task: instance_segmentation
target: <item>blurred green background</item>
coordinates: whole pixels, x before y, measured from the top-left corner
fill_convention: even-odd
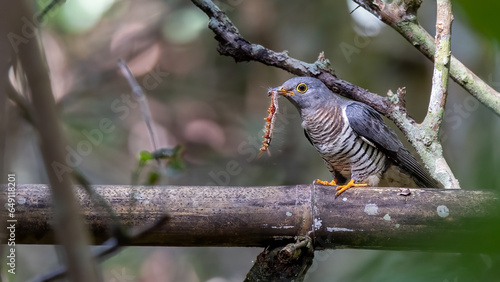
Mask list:
[[[219,56],[213,33],[207,28],[208,18],[188,0],[96,1],[72,0],[54,9],[42,25],[41,33],[60,114],[72,149],[76,149],[80,140],[87,140],[85,133],[97,128],[104,117],[110,119],[115,127],[77,166],[93,184],[130,184],[131,175],[137,164],[137,155],[142,150],[153,150],[138,106],[133,102],[129,86],[116,67],[117,58],[125,59],[147,94],[161,148],[183,145],[185,169],[168,171],[168,179],[162,179],[164,185],[240,185],[244,186],[306,184],[317,178],[330,179],[330,175],[319,156],[303,136],[298,113],[282,98],[270,155],[256,159],[269,103],[266,91],[292,77],[289,73],[254,62],[236,64],[233,58]],[[412,116],[420,122],[425,115],[431,87],[432,63],[394,31],[376,20],[361,8],[349,14],[357,5],[344,1],[313,1],[226,0],[216,2],[229,16],[246,39],[277,51],[288,50],[291,56],[309,62],[315,61],[320,51],[324,51],[339,77],[381,95],[404,85],[407,89],[407,105]],[[330,250],[316,253],[315,260],[306,281],[499,281],[499,259],[495,256],[388,251]],[[242,281],[260,250],[247,248],[126,248],[102,265],[106,281]],[[500,119],[453,82],[450,86],[442,134],[445,157],[464,189],[500,189]],[[452,50],[454,55],[495,89],[500,90],[500,68],[498,18],[488,15],[500,5],[493,0],[471,5],[472,1],[453,1],[454,16]],[[5,159],[9,170],[15,172],[19,183],[47,183],[34,130],[12,107],[8,114],[10,127]],[[52,246],[19,246],[19,282],[57,266],[57,252]],[[424,1],[418,16],[422,24],[432,35],[435,24],[435,1]],[[236,176],[225,173],[227,163],[235,160],[242,168]],[[46,0],[37,2],[40,9],[48,4]]]

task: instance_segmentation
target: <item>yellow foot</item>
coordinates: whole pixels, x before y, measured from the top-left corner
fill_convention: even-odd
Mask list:
[[[314,184],[328,185],[331,186],[337,186],[337,179],[332,180],[331,182],[319,180],[320,179],[316,179],[314,182]]]
[[[334,186],[338,186],[336,187],[337,193],[336,191],[335,197],[337,197],[341,194],[348,189],[352,187],[364,187],[368,185],[366,184],[358,184],[354,183],[354,180],[352,179],[345,185],[338,185],[336,184],[337,180],[335,179],[330,182],[326,181],[324,181],[317,179],[316,178],[315,183],[325,185]]]
[[[355,184],[353,179],[352,179],[345,185],[341,185],[336,187],[337,193],[336,191],[335,197],[337,197],[342,193],[348,189],[352,187],[364,187],[368,185],[366,184]]]

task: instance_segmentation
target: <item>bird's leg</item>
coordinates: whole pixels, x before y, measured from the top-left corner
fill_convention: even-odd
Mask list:
[[[347,184],[343,185],[337,185],[337,180],[336,178],[330,182],[326,181],[321,181],[323,180],[316,179],[314,183],[319,184],[330,186],[338,186],[336,187],[337,193],[336,191],[335,197],[337,197],[342,193],[348,189],[352,187],[364,187],[368,185],[366,184],[358,184],[354,183],[354,179],[351,179]]]

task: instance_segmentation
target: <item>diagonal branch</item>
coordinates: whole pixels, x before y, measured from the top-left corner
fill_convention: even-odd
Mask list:
[[[102,249],[97,250],[93,253],[95,261],[101,261],[105,260],[111,256],[114,255],[131,242],[143,237],[161,226],[168,221],[169,217],[166,215],[161,216],[154,222],[145,226],[137,227],[133,229],[123,231],[121,230],[115,230],[116,235],[108,239],[101,245]],[[68,270],[66,266],[62,265],[45,274],[39,275],[29,281],[34,282],[38,282],[55,281],[62,278],[68,274]]]
[[[258,44],[250,43],[241,36],[238,30],[227,16],[211,0],[191,0],[194,4],[207,14],[210,19],[209,24],[209,28],[216,34],[215,38],[219,43],[218,50],[221,55],[229,56],[234,58],[236,62],[251,61],[255,61],[260,62],[266,65],[277,67],[296,75],[305,76],[311,76],[319,78],[332,90],[346,97],[366,103],[386,116],[391,110],[391,103],[386,99],[376,94],[336,77],[330,66],[330,61],[320,54],[317,61],[311,64],[296,59],[289,56],[287,51],[280,52],[276,52]]]
[[[75,167],[72,170],[72,174],[73,178],[77,183],[81,184],[83,189],[87,192],[90,197],[98,203],[100,207],[108,213],[111,217],[115,229],[120,229],[120,223],[119,219],[116,214],[111,207],[99,194],[95,193],[88,180],[79,169]],[[37,124],[34,115],[34,110],[31,104],[19,93],[14,88],[12,84],[7,81],[6,90],[8,97],[18,109],[19,114],[34,128],[37,128]],[[22,73],[17,74],[20,76],[25,75]]]
[[[219,41],[218,50],[220,54],[233,57],[236,62],[245,61],[257,61],[267,65],[277,67],[296,75],[312,76],[321,80],[333,91],[348,98],[362,102],[371,106],[394,122],[398,128],[402,131],[421,157],[426,167],[434,178],[438,180],[446,188],[459,188],[459,185],[442,155],[440,142],[430,143],[427,130],[421,128],[408,114],[404,104],[404,89],[398,90],[398,94],[394,95],[390,92],[389,97],[385,98],[338,78],[333,72],[328,59],[321,53],[317,61],[311,64],[300,61],[289,56],[286,51],[278,53],[257,44],[253,44],[244,39],[228,17],[210,0],[193,0],[191,1],[209,16],[209,28],[216,34],[215,39]],[[419,7],[414,7],[415,11]]]
[[[436,32],[435,40],[436,42],[436,49],[434,63],[434,68],[432,82],[432,87],[430,100],[428,108],[428,113],[422,123],[423,127],[432,129],[433,136],[430,137],[437,141],[438,134],[438,130],[441,124],[443,116],[443,111],[446,101],[449,77],[449,71],[451,51],[451,24],[453,20],[453,17],[451,9],[451,4],[449,0],[437,0],[437,7]]]
[[[449,76],[454,74],[453,61],[451,54],[451,25],[453,18],[450,1],[444,0],[437,1],[436,39],[434,43],[428,33],[418,24],[416,15],[421,3],[419,0],[399,0],[388,4],[378,0],[372,2],[359,0],[355,1],[376,16],[381,20],[397,30],[420,50],[435,62],[433,75],[431,96],[427,114],[422,124],[410,123],[406,121],[406,116],[397,111],[388,114],[394,118],[405,124],[406,135],[421,157],[426,167],[437,180],[447,188],[459,188],[459,182],[454,176],[442,154],[442,147],[438,139],[438,135],[444,112],[444,108],[446,101]],[[472,87],[469,83],[464,83],[465,88],[488,106],[496,103],[486,103],[477,96],[476,86]],[[392,102],[400,108],[404,108],[404,101],[396,99],[394,95],[389,95]],[[475,76],[474,82],[478,85],[487,85],[462,65],[465,70],[460,70]],[[425,44],[416,43],[408,38],[425,38]],[[481,92],[490,99],[494,98],[496,91],[489,89],[495,93]],[[404,97],[404,92],[398,96]],[[471,86],[471,90],[465,86]]]
[[[153,151],[158,151],[158,140],[155,130],[154,132],[152,117],[151,112],[149,108],[148,102],[145,94],[141,87],[133,75],[126,63],[123,59],[118,59],[118,66],[122,74],[125,78],[129,84],[140,106],[143,118],[147,127],[150,138],[152,145]],[[161,164],[158,162],[159,166]]]
[[[381,0],[353,0],[358,4],[377,17],[383,22],[390,26],[398,32],[430,60],[434,60],[434,56],[436,52],[436,45],[432,37],[417,21],[417,12],[422,0],[396,0],[389,3]],[[486,106],[498,115],[500,115],[500,93],[496,91],[454,57],[455,56],[451,56],[450,63],[450,75],[453,80]]]
[[[443,118],[448,89],[451,49],[451,28],[453,17],[450,0],[437,0],[436,34],[435,38],[436,48],[434,63],[434,68],[432,82],[432,87],[428,109],[428,112],[424,120],[419,126],[420,130],[424,132],[426,140],[424,144],[427,150],[423,153],[423,158],[428,158],[432,160],[431,165],[434,165],[433,171],[439,172],[444,171],[445,173],[440,174],[440,181],[448,188],[453,187],[455,188],[460,187],[458,181],[453,175],[446,161],[443,156],[442,149],[438,134]]]

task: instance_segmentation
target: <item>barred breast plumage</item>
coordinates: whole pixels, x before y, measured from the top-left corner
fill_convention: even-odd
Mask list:
[[[438,187],[437,183],[419,163],[404,147],[392,129],[386,125],[379,113],[367,105],[340,97],[332,92],[319,80],[311,77],[296,77],[287,81],[280,87],[274,88],[296,106],[300,113],[305,134],[311,143],[315,147],[336,180],[332,184],[344,183],[349,179],[349,184],[341,192],[357,183],[363,183],[373,186],[382,185],[386,186],[425,187]]]
[[[373,187],[378,184],[383,173],[388,167],[387,159],[384,153],[375,147],[375,145],[364,138],[357,135],[345,120],[346,120],[344,109],[339,107],[333,108],[329,108],[325,107],[317,110],[313,115],[303,115],[303,120],[302,125],[310,141],[320,154],[332,174],[342,180],[341,183],[348,179],[354,178],[357,183],[365,183]]]

